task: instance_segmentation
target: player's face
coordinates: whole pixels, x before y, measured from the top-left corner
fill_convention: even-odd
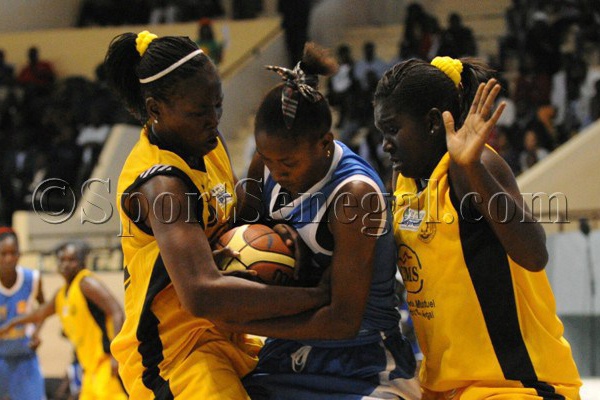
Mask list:
[[[305,192],[321,179],[326,171],[327,159],[326,150],[320,141],[315,142],[307,140],[280,137],[275,135],[271,136],[263,132],[259,132],[255,135],[257,151],[265,165],[269,170],[273,179],[285,189],[295,194]]]
[[[217,147],[218,126],[222,113],[223,94],[220,79],[215,71],[210,72],[202,71],[192,77],[179,83],[168,102],[158,102],[157,106],[159,112],[156,117],[158,124],[154,123],[154,129],[158,136],[179,151],[187,155],[204,156]]]
[[[58,270],[59,272],[67,282],[70,282],[83,267],[83,266],[77,255],[76,249],[72,246],[67,246],[57,254],[58,259]]]
[[[19,251],[18,247],[17,242],[14,237],[8,236],[0,241],[0,274],[5,271],[11,271],[15,269],[19,258]]]
[[[392,101],[386,99],[375,104],[375,125],[383,135],[383,150],[389,154],[393,169],[406,177],[423,179],[428,178],[432,170],[431,165],[435,165],[434,159],[435,149],[432,135],[428,135],[425,121],[419,121],[405,113],[397,112]]]

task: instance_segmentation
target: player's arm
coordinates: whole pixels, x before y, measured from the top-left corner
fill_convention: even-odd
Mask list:
[[[263,216],[264,207],[262,201],[264,164],[258,153],[255,153],[248,169],[247,173],[247,177],[244,181],[244,190],[241,196],[237,195],[240,201],[239,212],[239,221],[236,221],[236,224],[240,224],[257,223]]]
[[[518,264],[531,271],[539,271],[544,269],[548,258],[548,254],[545,242],[545,233],[541,225],[535,221],[531,211],[525,203],[517,185],[516,180],[510,168],[498,154],[486,148],[483,152],[480,164],[465,168],[451,166],[451,177],[457,198],[472,203],[490,226],[508,254]],[[478,193],[477,198],[469,193]]]
[[[16,317],[10,320],[2,326],[0,328],[0,337],[6,333],[11,329],[17,325],[20,325],[28,323],[35,323],[40,324],[47,318],[55,313],[55,302],[56,294],[52,300],[52,301],[45,303],[39,307],[35,310],[27,314]]]
[[[445,128],[447,146],[450,157],[449,174],[453,184],[453,190],[461,202],[470,202],[485,219],[510,257],[526,269],[532,271],[540,271],[545,267],[548,257],[545,241],[545,233],[540,224],[536,222],[523,200],[511,170],[500,156],[486,147],[489,135],[505,107],[503,102],[494,110],[496,99],[501,89],[494,78],[485,83],[480,84],[466,119],[458,131],[454,130],[454,121],[450,112],[443,112],[442,117]],[[477,196],[469,196],[474,192]]]
[[[102,283],[96,279],[90,276],[83,278],[80,282],[80,289],[85,298],[90,301],[103,312],[106,316],[111,318],[115,335],[119,333],[122,327],[124,320],[124,314],[123,310],[116,299]],[[110,353],[111,360],[112,376],[118,376],[118,363]]]
[[[385,206],[382,194],[366,183],[355,181],[344,185],[339,192],[347,195],[339,195],[329,212],[329,226],[334,238],[335,246],[330,271],[331,302],[324,307],[295,316],[261,321],[252,321],[246,324],[224,324],[223,328],[264,336],[299,340],[318,339],[329,340],[354,338],[358,333],[366,305],[371,283],[375,248],[377,238],[385,227]]]
[[[170,193],[173,208],[167,206],[166,215],[161,207],[141,210],[158,243],[163,262],[177,294],[184,308],[194,315],[210,319],[223,319],[243,322],[252,319],[262,319],[295,314],[324,305],[330,300],[327,288],[297,288],[270,286],[234,277],[222,275],[215,264],[207,237],[193,210],[191,215],[185,215],[188,211],[186,193],[188,189],[181,178],[177,177],[160,175],[152,178],[138,188],[147,201],[137,203],[142,207],[149,207],[161,194]]]
[[[115,335],[119,333],[122,327],[124,320],[124,313],[122,308],[119,303],[109,290],[99,281],[97,279],[87,276],[80,281],[80,289],[84,296],[101,310],[106,316],[111,318]]]
[[[41,343],[39,336],[42,327],[44,322],[44,319],[40,322],[35,324],[35,328],[30,338],[29,347],[34,350],[38,348]],[[38,302],[38,306],[43,305],[45,300],[42,285],[41,273],[40,276],[37,281],[38,281],[38,285],[36,297],[36,301]]]

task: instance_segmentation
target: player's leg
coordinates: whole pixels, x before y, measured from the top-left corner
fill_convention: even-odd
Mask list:
[[[112,370],[110,360],[107,356],[98,366],[94,371],[86,371],[83,376],[83,380],[79,400],[126,400],[127,397],[118,377],[112,375]]]
[[[178,366],[170,375],[169,384],[171,391],[176,399],[232,400],[250,399],[241,383],[241,372],[246,374],[255,362],[229,342],[223,341],[207,342],[190,354],[185,361]]]

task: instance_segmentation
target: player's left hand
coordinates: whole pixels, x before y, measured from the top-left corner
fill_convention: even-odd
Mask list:
[[[273,227],[274,231],[279,234],[279,235],[287,246],[294,252],[295,263],[294,270],[294,280],[297,282],[302,282],[304,277],[304,273],[307,272],[308,265],[310,264],[310,257],[311,251],[295,229],[291,226],[286,224],[278,224]],[[282,282],[281,285],[292,285],[292,282]]]
[[[480,83],[471,107],[463,125],[458,131],[455,131],[454,120],[450,112],[446,111],[442,114],[446,131],[446,141],[449,154],[453,162],[459,166],[464,167],[468,167],[473,164],[480,162],[482,153],[485,145],[493,128],[500,117],[505,107],[505,103],[503,101],[492,115],[492,110],[501,87],[495,79],[491,79],[486,83]]]
[[[227,258],[238,258],[240,255],[240,253],[226,246],[226,247],[217,250],[213,250],[213,258],[218,266]],[[220,271],[222,275],[231,276],[245,279],[255,281],[257,280],[258,273],[253,270],[232,270],[230,271]]]
[[[222,261],[228,258],[237,258],[241,255],[240,254],[239,252],[234,250],[227,246],[220,249],[214,250],[212,252],[213,258],[216,264],[219,265],[223,262]]]

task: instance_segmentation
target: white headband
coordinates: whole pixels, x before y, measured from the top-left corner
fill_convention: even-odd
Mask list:
[[[161,71],[156,74],[146,78],[140,79],[139,80],[140,83],[147,83],[155,81],[170,73],[171,72],[199,54],[201,54],[204,52],[200,49],[195,51],[182,58],[178,61]]]

